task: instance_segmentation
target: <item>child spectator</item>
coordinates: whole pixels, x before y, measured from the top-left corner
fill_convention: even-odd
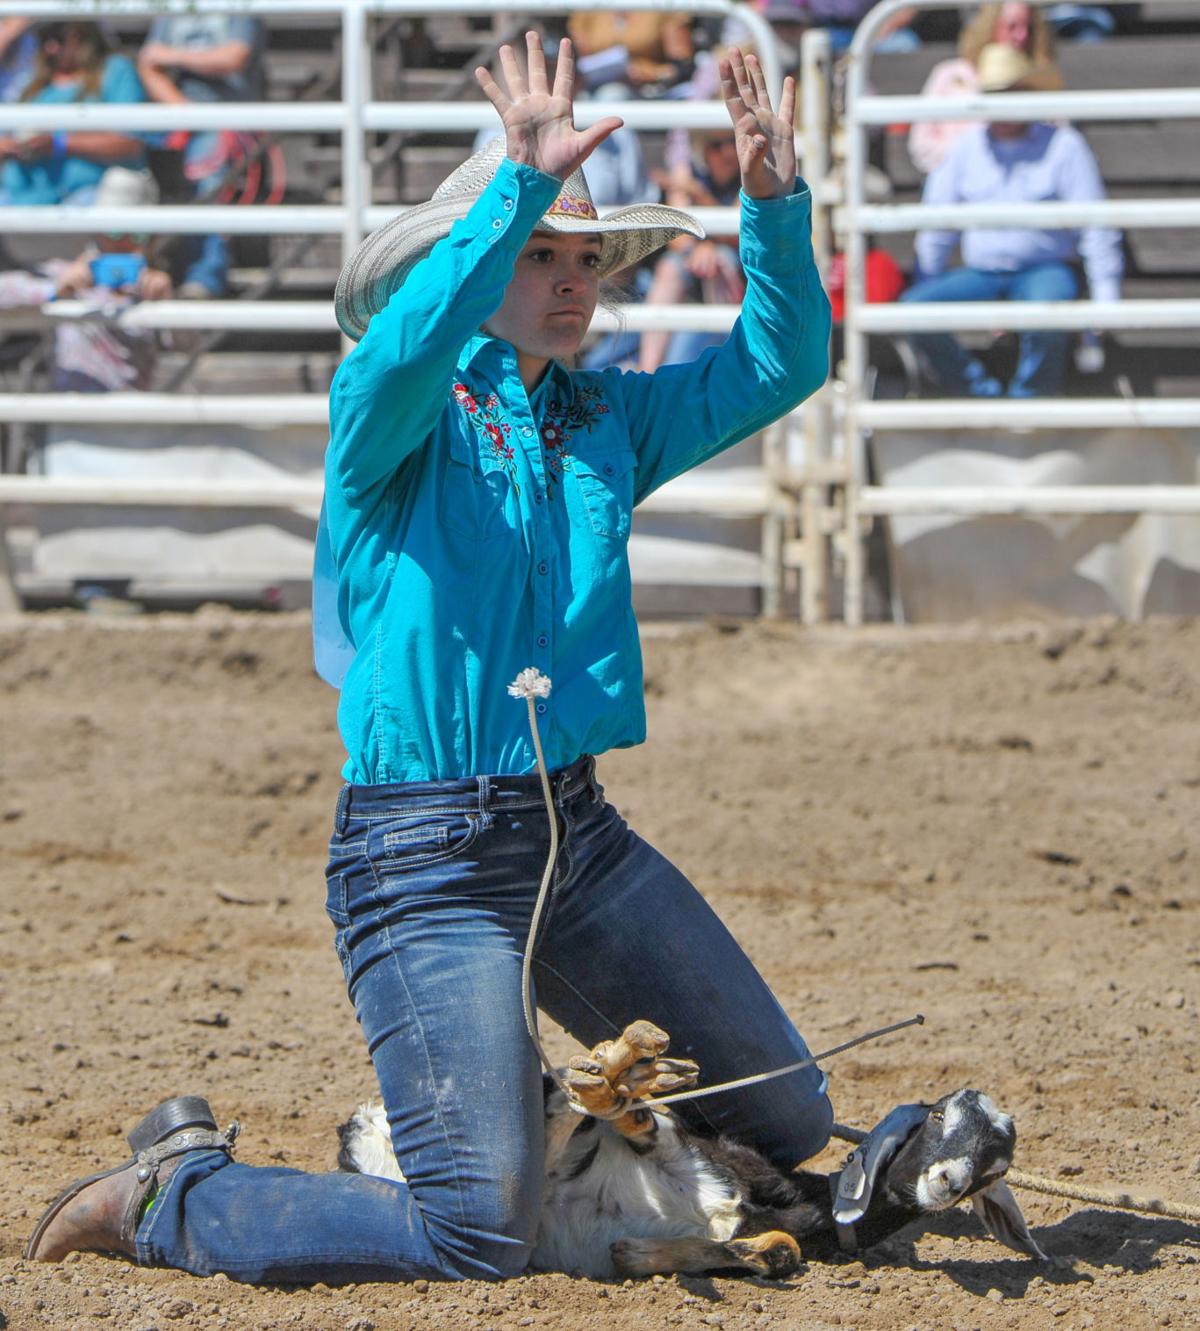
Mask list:
[[[686,235],[673,242],[656,264],[653,279],[644,299],[647,305],[670,305],[688,302],[739,303],[745,292],[745,280],[739,258],[736,235],[698,239]],[[739,198],[740,170],[733,130],[700,130],[692,134],[692,162],[684,170],[674,169],[667,180],[666,203],[677,208],[735,206]],[[651,373],[660,365],[693,361],[706,346],[720,344],[724,333],[674,333],[655,329],[642,334],[638,369]]]
[[[170,276],[153,262],[147,234],[100,234],[75,260],[47,260],[32,272],[24,270],[0,272],[0,308],[39,307],[57,299],[78,299],[106,312],[142,300],[167,299],[173,294]],[[157,362],[157,339],[153,331],[126,328],[113,319],[62,319],[55,323],[52,366],[53,390],[96,393],[118,390],[146,390],[151,386]],[[95,206],[110,207],[154,205],[158,200],[158,188],[147,171],[115,166],[105,172],[96,191]]]
[[[0,137],[0,205],[90,204],[106,168],[115,164],[137,170],[144,161],[144,144],[141,136],[111,131],[75,130],[65,132],[25,133]],[[138,103],[146,98],[132,62],[114,51],[108,38],[98,23],[70,21],[37,25],[37,47],[32,76],[19,95],[19,101],[46,105],[83,102]]]

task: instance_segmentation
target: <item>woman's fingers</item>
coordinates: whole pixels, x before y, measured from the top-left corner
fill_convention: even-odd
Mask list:
[[[721,89],[722,95],[735,126],[742,117],[748,114],[748,109],[740,95],[730,60],[722,59],[719,66],[721,78]]]
[[[515,53],[510,45],[506,44],[501,46],[499,53],[501,67],[503,71],[509,96],[514,101],[518,100],[528,92],[523,74]]]
[[[549,95],[549,87],[546,66],[545,54],[539,33],[530,29],[526,34],[528,77],[529,91],[536,95]]]
[[[577,136],[579,155],[576,165],[581,164],[601,142],[622,125],[623,121],[618,117],[606,117],[579,131]]]
[[[762,67],[757,57],[752,54],[745,59],[749,78],[755,90],[759,105],[766,109],[770,110],[770,100]]]
[[[794,130],[795,124],[795,110],[796,88],[795,79],[790,75],[785,78],[782,90],[779,111],[779,117],[787,128]]]
[[[730,49],[730,60],[733,76],[737,86],[740,97],[747,108],[752,110],[757,109],[758,99],[740,48],[734,47]]]
[[[573,46],[569,38],[564,37],[560,42],[556,64],[553,91],[554,97],[563,97],[573,104],[575,81],[575,63]]]
[[[503,118],[504,113],[512,104],[511,100],[503,91],[495,81],[490,71],[485,66],[478,66],[475,70],[475,78],[485,95]]]

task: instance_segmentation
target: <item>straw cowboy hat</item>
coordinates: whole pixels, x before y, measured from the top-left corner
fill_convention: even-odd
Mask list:
[[[1053,65],[1036,64],[1023,52],[1006,44],[992,43],[982,48],[977,63],[978,89],[985,94],[1014,90],[1037,91],[1053,91],[1061,87],[1061,79]]]
[[[504,139],[495,139],[457,168],[441,183],[428,203],[411,208],[368,236],[349,259],[339,277],[334,297],[335,313],[341,330],[354,341],[362,337],[372,316],[384,308],[393,294],[401,287],[411,271],[471,208],[505,157]],[[581,169],[566,178],[557,199],[538,223],[538,230],[601,235],[600,276],[609,276],[645,258],[683,233],[702,239],[705,231],[688,213],[663,205],[645,203],[622,206],[600,219]]]

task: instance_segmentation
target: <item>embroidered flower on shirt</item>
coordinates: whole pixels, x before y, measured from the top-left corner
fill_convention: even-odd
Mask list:
[[[519,497],[520,487],[516,477],[515,452],[508,440],[512,430],[511,424],[501,416],[499,397],[494,393],[489,393],[480,400],[465,383],[455,382],[452,388],[453,397],[466,414],[467,418],[486,453],[497,459],[512,482],[515,492]]]
[[[573,457],[567,446],[578,431],[586,430],[589,434],[600,417],[610,412],[598,387],[578,387],[570,405],[553,398],[547,405],[541,429],[544,463],[547,479],[547,498],[552,499],[565,471],[570,468]]]
[[[466,385],[456,382],[453,387],[454,396],[460,405],[469,413],[475,413],[478,409],[478,404],[476,399],[470,392]]]

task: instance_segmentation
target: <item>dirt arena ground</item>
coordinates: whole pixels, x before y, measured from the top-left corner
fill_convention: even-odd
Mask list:
[[[20,1249],[43,1206],[67,1179],[123,1159],[123,1131],[162,1094],[198,1090],[243,1127],[239,1158],[322,1170],[334,1165],[334,1126],[372,1082],[323,916],[323,852],[341,764],[332,692],[310,675],[306,621],[200,612],[196,617],[112,620],[57,614],[0,626],[0,1015],[4,1031],[0,1069],[0,1327],[353,1331],[586,1326],[867,1329],[871,1330],[1200,1327],[1200,1226],[1020,1193],[1029,1221],[1057,1263],[1046,1269],[995,1244],[966,1211],[949,1213],[930,1234],[772,1286],[756,1280],[678,1278],[608,1285],[554,1273],[494,1285],[380,1284],[332,1289],[252,1288],[86,1255],[54,1267],[23,1263]],[[837,1058],[828,1067],[839,1121],[867,1127],[895,1103],[973,1084],[988,1091],[1018,1122],[1018,1168],[1067,1182],[1200,1204],[1200,892],[1200,623],[1161,621],[1136,626],[1035,624],[963,631],[804,631],[791,626],[713,624],[646,634],[651,743],[601,761],[609,797],[696,879],[750,951],[816,1048],[921,1010],[928,1024]]]

